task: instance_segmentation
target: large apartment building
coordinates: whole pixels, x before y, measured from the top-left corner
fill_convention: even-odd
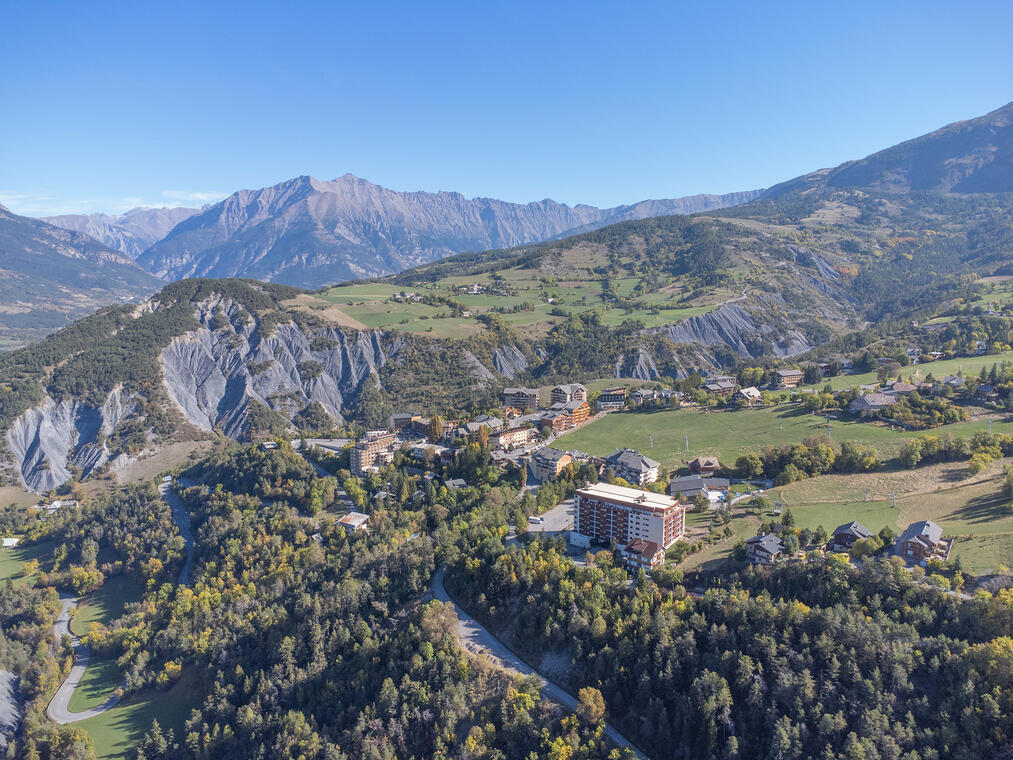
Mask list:
[[[611,469],[616,477],[624,479],[632,485],[645,486],[658,480],[660,463],[631,449],[621,448],[602,459],[603,473]]]
[[[504,388],[503,395],[504,406],[516,409],[524,413],[536,411],[538,407],[539,395],[539,390],[536,388],[512,387]]]
[[[365,436],[353,447],[350,453],[350,464],[353,474],[360,475],[372,468],[390,461],[397,437],[396,433],[384,430],[367,431]]]
[[[550,395],[550,400],[551,404],[567,404],[572,401],[578,401],[582,402],[587,400],[588,394],[586,387],[579,383],[573,383],[569,384],[558,385],[553,388]]]
[[[575,532],[598,542],[607,544],[614,541],[623,548],[635,540],[653,543],[663,550],[685,535],[685,509],[676,498],[666,495],[603,483],[597,483],[576,491]]]

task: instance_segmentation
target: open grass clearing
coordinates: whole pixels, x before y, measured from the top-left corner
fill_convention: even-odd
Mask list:
[[[140,600],[143,590],[141,584],[130,575],[118,575],[107,579],[99,588],[82,598],[71,620],[71,629],[75,635],[81,636],[87,633],[92,622],[107,625],[122,614],[126,604]]]
[[[129,697],[102,714],[76,724],[87,731],[93,740],[97,757],[101,760],[123,760],[133,756],[133,750],[156,719],[164,732],[171,728],[179,739],[187,717],[199,698],[197,675],[185,672],[183,677],[167,690],[151,689]]]
[[[902,378],[916,383],[922,381],[930,373],[938,380],[947,375],[955,375],[961,372],[965,375],[977,375],[983,367],[991,368],[993,364],[1001,364],[1005,361],[1013,361],[1013,351],[970,357],[962,357],[925,362],[900,368],[899,374]],[[834,390],[841,390],[865,384],[873,384],[878,382],[877,372],[868,372],[859,374],[843,375],[826,380],[812,387],[823,387],[828,381]]]
[[[159,448],[155,454],[131,463],[116,473],[117,481],[122,484],[149,481],[154,479],[163,473],[184,466],[192,460],[201,456],[214,446],[214,442],[209,440],[203,441],[183,441],[170,444]]]
[[[788,404],[764,408],[714,411],[693,408],[653,411],[632,410],[612,413],[558,439],[557,446],[603,456],[620,447],[631,447],[655,459],[671,470],[683,468],[687,462],[700,455],[717,455],[723,463],[731,465],[744,453],[759,451],[765,444],[780,445],[800,442],[809,437],[827,435],[825,418],[811,415],[798,405]],[[914,435],[867,423],[838,420],[832,423],[831,438],[835,441],[853,441],[873,445],[887,457],[897,452],[905,439]]]
[[[54,548],[54,541],[45,541],[32,545],[20,545],[12,549],[0,549],[0,581],[10,580],[16,584],[28,583],[33,576],[23,576],[22,569],[24,563],[34,560],[41,562],[50,556]]]
[[[22,507],[29,507],[39,502],[39,496],[17,486],[4,486],[0,488],[0,506],[5,506],[13,504]]]
[[[116,659],[111,657],[95,657],[91,658],[80,683],[71,696],[67,708],[72,712],[80,712],[98,707],[106,701],[120,684],[122,680]]]

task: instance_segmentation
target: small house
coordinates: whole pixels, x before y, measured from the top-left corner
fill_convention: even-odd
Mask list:
[[[784,556],[785,549],[781,539],[774,533],[761,536],[754,536],[746,541],[746,553],[747,559],[751,564],[766,565],[773,565]]]
[[[366,530],[369,517],[368,515],[354,511],[352,511],[338,519],[338,524],[347,530],[354,533],[360,532]]]
[[[623,559],[631,569],[643,569],[649,572],[665,562],[665,549],[654,542],[638,538],[626,544],[621,551]]]
[[[895,546],[895,553],[907,561],[925,565],[929,559],[939,559],[944,562],[948,557],[952,541],[943,539],[941,526],[930,521],[920,521],[910,524],[897,540]]]
[[[700,474],[711,474],[717,471],[721,467],[717,457],[709,456],[702,456],[692,460],[689,464],[690,471]]]
[[[850,551],[855,542],[873,536],[872,532],[862,524],[856,521],[838,526],[834,531],[827,546],[833,551],[844,552]]]

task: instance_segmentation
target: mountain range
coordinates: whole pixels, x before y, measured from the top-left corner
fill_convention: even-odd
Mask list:
[[[134,260],[146,249],[163,238],[178,224],[193,215],[199,213],[201,209],[180,207],[147,208],[139,207],[120,215],[99,213],[87,215],[60,215],[41,218],[46,222],[62,228],[86,234],[108,247],[122,252]]]
[[[126,255],[103,244],[88,235],[52,225],[41,220],[17,215],[0,205],[0,340],[0,344],[36,339],[109,303],[140,299],[150,294],[164,283],[142,269]]]
[[[570,207],[548,199],[523,205],[486,198],[469,198],[454,192],[397,192],[348,174],[329,182],[303,176],[255,191],[243,190],[177,225],[167,236],[142,253],[137,262],[157,276],[172,280],[195,276],[252,278],[310,288],[346,280],[389,274],[462,251],[497,249],[546,240],[624,220],[656,215],[704,211],[753,200],[761,191],[652,201],[608,209],[584,205]]]

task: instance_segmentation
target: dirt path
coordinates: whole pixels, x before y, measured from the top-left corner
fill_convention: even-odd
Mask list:
[[[187,585],[192,571],[193,563],[193,549],[194,539],[192,534],[190,517],[179,496],[174,489],[172,483],[161,483],[159,487],[159,491],[163,498],[171,508],[174,520],[185,542],[186,558],[178,579],[178,585]],[[181,482],[181,485],[189,485]]]
[[[453,605],[458,618],[457,634],[465,648],[470,652],[484,654],[506,670],[512,670],[523,675],[537,675],[542,683],[542,695],[574,711],[579,703],[571,694],[526,663],[497,638],[454,602],[447,592],[444,585],[444,572],[445,568],[441,566],[434,575],[432,591],[435,598]],[[606,723],[605,732],[609,739],[619,747],[630,748],[641,760],[646,760],[646,756],[612,726]]]

